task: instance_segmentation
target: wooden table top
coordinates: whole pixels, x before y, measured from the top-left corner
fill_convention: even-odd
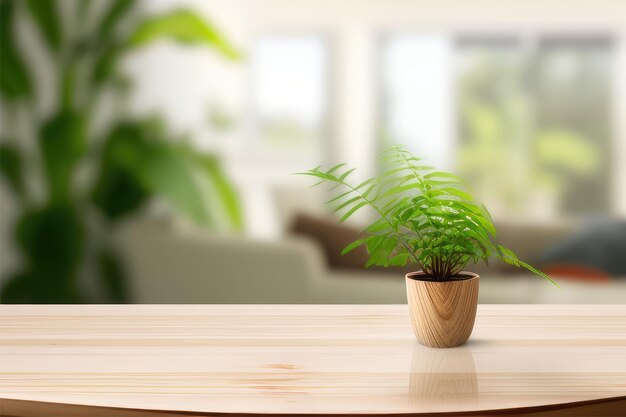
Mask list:
[[[466,346],[450,349],[433,349],[420,346],[413,336],[406,305],[231,305],[25,306],[2,305],[0,311],[0,415],[27,416],[153,416],[208,415],[212,413],[311,414],[377,414],[447,412],[468,412],[461,415],[568,415],[626,415],[626,306],[524,305],[480,305],[473,335]]]

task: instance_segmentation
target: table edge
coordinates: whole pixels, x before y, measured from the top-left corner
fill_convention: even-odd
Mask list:
[[[98,415],[109,415],[104,413],[109,412],[118,417],[198,417],[203,416],[226,417],[260,417],[275,416],[288,417],[292,416],[323,417],[334,415],[357,417],[358,416],[391,416],[395,417],[414,416],[449,416],[468,417],[487,416],[492,417],[503,416],[531,416],[537,413],[545,413],[541,416],[588,416],[590,412],[597,416],[613,416],[617,414],[608,414],[615,411],[617,406],[622,406],[626,410],[626,395],[619,396],[563,403],[507,408],[464,411],[438,412],[361,413],[265,413],[168,410],[104,406],[46,401],[16,399],[0,397],[0,415],[7,417],[41,417],[48,416],[52,413],[59,415],[70,415],[74,417],[92,417],[96,411]]]

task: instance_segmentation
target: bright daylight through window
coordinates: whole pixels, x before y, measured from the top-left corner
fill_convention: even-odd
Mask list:
[[[397,34],[386,37],[382,49],[382,130],[389,140],[405,144],[437,165],[451,168],[463,177],[497,217],[549,220],[560,216],[595,215],[609,214],[612,210],[610,153],[611,149],[611,115],[612,43],[610,38],[593,36],[450,36],[425,34]],[[576,192],[581,186],[587,191],[583,194]]]

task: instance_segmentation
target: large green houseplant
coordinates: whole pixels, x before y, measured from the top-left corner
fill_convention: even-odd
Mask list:
[[[363,230],[368,234],[343,249],[344,254],[364,244],[370,256],[367,266],[403,266],[409,263],[415,264],[420,270],[406,275],[408,298],[414,330],[420,342],[426,345],[438,347],[451,347],[464,343],[471,334],[475,317],[478,291],[478,275],[463,271],[468,263],[487,262],[490,257],[496,257],[516,267],[522,267],[554,283],[547,275],[521,260],[510,250],[495,242],[496,231],[488,211],[464,190],[458,177],[450,173],[438,171],[413,155],[401,146],[394,146],[379,155],[387,169],[381,176],[356,184],[350,181],[353,170],[341,163],[327,170],[317,167],[305,173],[318,179],[317,185],[329,182],[338,193],[328,202],[341,216],[340,221],[345,221],[363,208],[370,208],[375,214],[377,219]]]
[[[130,84],[120,65],[124,57],[160,39],[201,46],[229,60],[237,59],[238,53],[211,24],[189,10],[179,9],[156,15],[145,15],[139,2],[132,0],[89,1],[19,0],[1,0],[0,5],[0,94],[3,118],[0,152],[0,170],[14,198],[18,213],[14,237],[21,259],[21,268],[2,280],[1,299],[3,303],[129,302],[124,264],[111,233],[120,222],[137,214],[156,196],[199,225],[240,227],[241,218],[235,193],[214,156],[198,152],[180,140],[174,140],[160,120],[132,117],[125,110]],[[34,28],[50,64],[44,71],[52,76],[53,106],[41,105],[46,92],[33,62],[33,49],[24,47],[19,25]]]

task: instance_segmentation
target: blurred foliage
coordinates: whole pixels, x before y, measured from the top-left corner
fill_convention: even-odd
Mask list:
[[[296,119],[292,117],[285,116],[281,117],[268,117],[261,122],[261,128],[264,140],[273,145],[278,145],[301,146],[314,144],[321,134],[320,130],[315,126]]]
[[[236,121],[234,117],[225,109],[218,103],[211,103],[208,110],[208,122],[211,128],[215,130],[215,131],[226,132],[232,129],[236,125]]]
[[[120,70],[121,59],[133,51],[161,39],[208,47],[226,59],[233,60],[240,55],[214,26],[189,10],[176,10],[153,16],[143,14],[137,2],[132,0],[113,0],[105,2],[78,1],[70,3],[51,0],[1,0],[0,5],[0,87],[2,110],[11,117],[12,126],[4,126],[0,155],[0,173],[15,197],[20,211],[14,237],[23,259],[22,268],[4,280],[0,295],[2,303],[48,303],[127,302],[131,299],[123,260],[113,241],[111,232],[120,221],[140,214],[143,207],[155,197],[167,201],[172,208],[200,226],[241,228],[242,222],[238,199],[215,156],[201,153],[169,135],[160,120],[131,118],[123,111],[130,85]],[[56,104],[49,114],[42,115],[37,105],[41,92],[25,48],[21,47],[17,27],[21,20],[31,20],[55,67],[49,71],[58,74]],[[115,108],[105,129],[97,130],[95,121],[106,106]],[[40,173],[46,196],[38,198],[36,187],[25,180]],[[114,105],[102,103],[105,96],[114,99]],[[30,133],[18,121],[25,117]],[[94,171],[91,175],[81,175],[90,169]]]
[[[139,25],[130,39],[129,43],[133,46],[142,46],[152,42],[156,39],[166,36],[170,37],[178,42],[192,44],[203,44],[214,48],[225,57],[231,59],[236,59],[240,57],[238,51],[231,46],[214,27],[208,25],[199,17],[195,13],[185,10],[176,10],[174,12],[155,18],[145,20]]]
[[[550,195],[558,206],[551,208],[562,213],[568,211],[566,205],[568,195],[577,193],[582,181],[602,181],[601,165],[603,142],[609,135],[594,127],[598,119],[605,118],[601,105],[590,109],[588,103],[593,101],[583,89],[576,88],[574,81],[564,87],[572,97],[565,97],[558,91],[555,82],[550,82],[542,72],[549,72],[553,51],[538,50],[529,56],[515,50],[480,47],[464,51],[465,66],[460,79],[460,117],[461,137],[458,155],[459,173],[470,182],[482,199],[493,207],[506,210],[508,214],[526,212],[534,195],[540,197]],[[587,65],[591,59],[586,51],[573,49],[574,65]],[[600,77],[587,87],[597,95],[605,80]],[[596,100],[602,101],[602,94]],[[603,199],[597,198],[598,205]]]
[[[3,0],[0,4],[0,51],[2,51],[2,59],[0,59],[0,92],[8,99],[15,99],[30,95],[32,89],[29,75],[12,41],[13,37],[12,29],[15,18],[15,6],[14,2]]]
[[[586,138],[564,129],[545,129],[536,135],[533,152],[541,165],[548,168],[537,174],[543,174],[549,184],[554,184],[557,192],[564,189],[567,185],[563,178],[573,174],[583,176],[593,176],[598,171],[600,159],[598,149]]]

